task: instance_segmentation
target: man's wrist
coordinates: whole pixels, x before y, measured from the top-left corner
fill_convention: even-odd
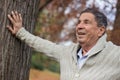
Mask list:
[[[19,36],[22,31],[25,30],[24,27],[22,27],[17,31],[16,36]]]

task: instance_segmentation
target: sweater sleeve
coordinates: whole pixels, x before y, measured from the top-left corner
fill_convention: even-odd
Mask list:
[[[63,53],[64,50],[65,52],[65,46],[59,45],[58,45],[47,40],[45,40],[37,36],[35,36],[30,33],[23,28],[22,28],[17,32],[16,36],[18,36],[16,37],[23,41],[31,47],[37,51],[45,53],[47,56],[53,57],[57,59],[59,61],[61,53]]]

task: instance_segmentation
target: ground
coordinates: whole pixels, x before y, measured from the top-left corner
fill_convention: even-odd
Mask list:
[[[34,69],[31,69],[30,71],[30,75],[29,80],[60,80],[60,77],[58,73],[54,73],[50,71],[46,70],[42,71]]]

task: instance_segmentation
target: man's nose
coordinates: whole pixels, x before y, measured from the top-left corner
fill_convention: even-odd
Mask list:
[[[79,23],[77,26],[78,29],[80,29],[84,28],[84,24],[83,23]]]

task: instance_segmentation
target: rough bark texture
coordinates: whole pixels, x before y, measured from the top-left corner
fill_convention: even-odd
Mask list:
[[[22,14],[23,20],[23,26],[30,32],[32,32],[34,28],[36,20],[37,14],[38,14],[39,2],[41,0],[0,0],[0,80],[28,80],[29,78],[30,61],[31,55],[31,51],[29,47],[18,39],[13,36],[8,30],[6,27],[7,24],[10,24],[9,19],[8,21],[7,15],[9,12],[10,14],[12,10],[16,10]]]
[[[114,29],[111,34],[111,41],[116,44],[119,45],[120,45],[120,0],[118,0],[116,7],[117,8],[116,17],[114,24]]]

